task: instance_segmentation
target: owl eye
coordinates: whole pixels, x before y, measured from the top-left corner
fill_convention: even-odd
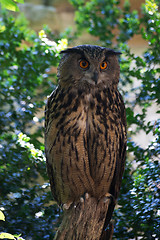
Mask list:
[[[102,70],[106,69],[108,64],[107,63],[106,61],[102,62],[100,65],[100,69]]]
[[[81,60],[79,63],[80,67],[84,69],[87,69],[89,65],[89,62],[86,60]]]

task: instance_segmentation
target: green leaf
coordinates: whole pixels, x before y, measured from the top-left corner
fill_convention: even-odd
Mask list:
[[[15,239],[15,237],[11,234],[7,233],[3,233],[3,231],[0,235],[0,239]]]
[[[20,3],[24,3],[24,0],[13,0],[16,2]]]
[[[0,211],[0,220],[5,221],[5,217],[2,211]]]
[[[5,26],[1,26],[0,24],[0,33],[5,31],[6,29],[6,27]]]
[[[19,9],[15,2],[11,0],[0,0],[0,2],[2,6],[2,8],[5,8],[12,11],[19,11]]]

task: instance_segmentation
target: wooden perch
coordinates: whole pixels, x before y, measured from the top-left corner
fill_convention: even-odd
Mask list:
[[[108,197],[104,203],[104,199],[98,201],[94,198],[87,195],[86,199],[82,199],[75,205],[71,205],[69,209],[65,211],[63,217],[62,222],[56,234],[55,239],[56,240],[84,240],[82,239],[89,240],[107,240],[112,239],[113,230],[113,226],[111,224],[109,231],[103,233],[103,229],[105,221],[105,219],[111,199],[109,198]]]

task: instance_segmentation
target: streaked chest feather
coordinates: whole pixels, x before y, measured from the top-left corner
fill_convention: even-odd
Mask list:
[[[120,120],[121,110],[121,105],[122,103],[118,93],[116,92],[111,92],[110,89],[105,89],[105,91],[97,92],[93,92],[85,94],[83,93],[79,94],[71,91],[67,94],[63,94],[64,98],[61,98],[62,93],[57,94],[56,98],[51,98],[50,102],[51,106],[48,115],[48,126],[56,125],[56,132],[58,128],[61,131],[67,128],[72,129],[79,128],[88,130],[89,126],[93,128],[96,128],[100,131],[102,130],[98,126],[96,127],[97,121],[106,125],[106,122],[109,121],[111,125],[116,123],[119,118]]]

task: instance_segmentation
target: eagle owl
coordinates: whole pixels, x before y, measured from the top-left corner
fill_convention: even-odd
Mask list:
[[[109,194],[116,200],[119,192],[124,169],[126,146],[126,124],[125,109],[122,97],[117,88],[119,80],[120,69],[117,56],[121,53],[113,50],[102,47],[89,45],[83,45],[69,48],[61,52],[63,54],[58,69],[58,76],[59,84],[55,91],[49,96],[45,112],[45,148],[47,163],[47,169],[54,198],[59,204],[69,204],[76,201],[86,193],[98,199],[101,199]],[[111,215],[114,208],[114,204],[110,210]]]

